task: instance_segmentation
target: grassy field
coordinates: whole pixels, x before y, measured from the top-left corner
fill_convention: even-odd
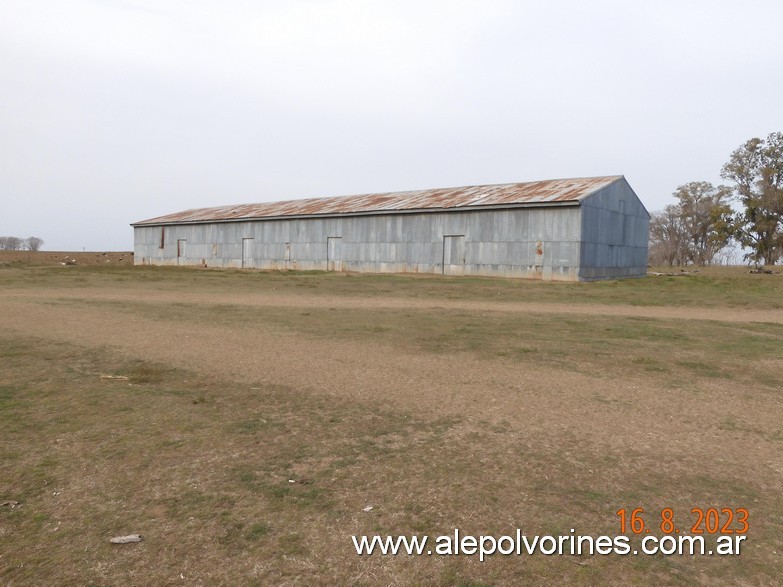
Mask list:
[[[0,511],[0,583],[11,585],[216,585],[565,585],[777,585],[783,573],[780,546],[783,523],[783,275],[750,275],[742,269],[718,269],[696,275],[586,284],[558,284],[487,279],[254,272],[122,267],[45,267],[17,263],[0,267]],[[748,508],[750,526],[740,556],[501,556],[357,556],[351,535],[384,535],[503,534],[618,535],[618,509],[643,507],[653,536],[662,536],[660,511],[668,507],[686,534],[695,520],[691,508]],[[145,536],[139,544],[111,545],[109,537],[134,533]]]
[[[281,295],[336,296],[348,298],[395,297],[403,299],[504,301],[509,302],[620,304],[642,306],[672,306],[721,308],[783,309],[783,274],[750,276],[746,267],[712,267],[699,274],[589,283],[553,283],[473,277],[454,278],[423,275],[360,275],[340,273],[302,272],[244,272],[240,270],[204,270],[174,267],[88,266],[72,267],[28,266],[21,264],[1,265],[5,285],[20,289],[40,289],[51,285],[58,288],[121,288],[132,291],[194,291],[217,294],[228,291],[252,293],[274,291]]]

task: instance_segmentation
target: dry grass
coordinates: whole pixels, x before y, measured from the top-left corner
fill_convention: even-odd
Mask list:
[[[472,300],[499,302],[626,304],[638,306],[674,306],[698,308],[751,308],[761,310],[783,308],[783,268],[772,275],[749,275],[747,267],[711,267],[685,277],[660,277],[587,283],[562,283],[475,277],[452,278],[429,275],[378,275],[314,272],[271,272],[163,267],[137,267],[121,265],[61,267],[16,264],[2,268],[5,285],[27,290],[49,289],[121,288],[128,292],[169,291],[189,291],[196,287],[198,292],[218,295],[222,293],[273,293],[290,297],[384,298],[449,301]]]
[[[368,297],[481,299],[490,290],[564,302],[579,288],[581,302],[626,303],[639,296],[659,305],[666,295],[688,306],[700,294],[706,307],[727,307],[743,296],[775,309],[776,276],[709,277],[680,286],[683,280],[564,285],[472,280],[261,274],[231,272],[7,268],[2,270],[0,313],[0,501],[18,500],[20,507],[0,507],[0,582],[7,584],[310,584],[557,585],[561,584],[774,585],[783,574],[778,545],[783,530],[781,393],[783,325],[640,318],[625,316],[506,313],[412,307],[302,309],[224,302],[220,295],[262,287],[309,299],[364,299]],[[351,534],[447,534],[455,528],[473,534],[546,533],[617,534],[617,509],[643,507],[651,513],[670,506],[686,520],[692,507],[749,507],[752,527],[741,557],[495,557],[481,564],[476,557],[358,557],[352,549]],[[270,361],[254,368],[220,359],[233,353],[232,338]],[[139,532],[146,540],[130,546],[109,545],[110,536]],[[215,296],[214,302],[181,302],[180,294],[192,288]],[[139,295],[135,302],[119,301],[107,295],[119,287]],[[182,341],[189,332],[203,334],[192,349]],[[436,396],[444,386],[452,391],[450,407]],[[299,347],[285,370],[275,363]],[[144,293],[171,292],[169,303]],[[737,291],[721,298],[725,278]],[[110,337],[112,327],[123,333],[122,339]],[[165,350],[180,343],[181,355]]]
[[[783,324],[754,322],[740,324],[708,320],[658,319],[638,316],[504,313],[442,308],[412,308],[403,310],[391,308],[330,307],[326,310],[294,309],[272,305],[255,305],[148,301],[144,302],[64,298],[47,302],[63,308],[103,308],[113,313],[146,318],[154,322],[190,323],[196,326],[221,325],[233,330],[264,329],[297,334],[323,340],[347,340],[380,343],[411,352],[438,355],[470,352],[485,360],[504,358],[533,367],[543,365],[583,372],[595,376],[620,375],[636,369],[659,374],[659,383],[674,387],[694,375],[773,387],[779,387],[780,364],[783,360]]]

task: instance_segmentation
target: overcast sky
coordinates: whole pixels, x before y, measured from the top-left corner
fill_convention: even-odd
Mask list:
[[[719,170],[732,151],[749,138],[783,130],[782,1],[630,1],[393,0],[3,0],[0,7],[0,235],[43,237],[46,250],[132,250],[132,222],[188,208],[324,196],[615,174],[624,174],[650,211],[664,207],[678,185],[699,179],[720,183]]]

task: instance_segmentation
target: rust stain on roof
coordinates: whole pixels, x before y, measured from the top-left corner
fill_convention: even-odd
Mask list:
[[[488,206],[503,206],[576,202],[623,177],[621,176],[606,176],[602,177],[550,180],[532,182],[434,189],[283,201],[266,203],[246,204],[194,209],[136,222],[133,226],[177,223],[193,223],[287,217],[382,213],[400,211],[424,211],[478,208]]]

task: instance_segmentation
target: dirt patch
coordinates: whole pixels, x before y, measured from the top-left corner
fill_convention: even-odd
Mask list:
[[[87,266],[118,265],[133,265],[133,252],[74,252],[52,251],[0,251],[0,265],[23,266],[46,266],[69,265]]]

